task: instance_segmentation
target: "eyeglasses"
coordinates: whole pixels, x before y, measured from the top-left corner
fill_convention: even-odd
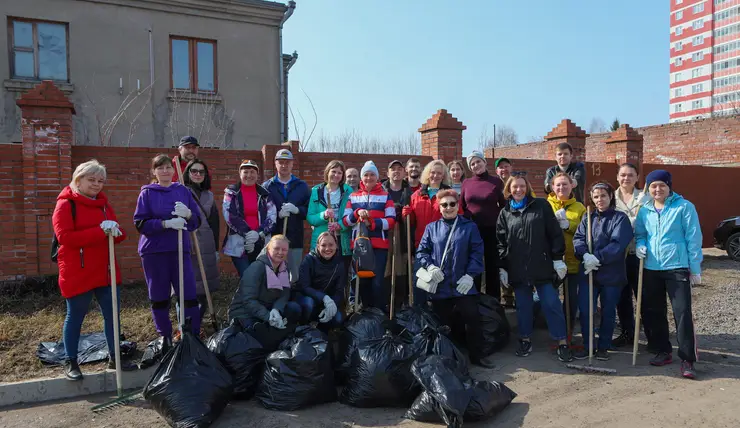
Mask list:
[[[455,208],[457,206],[457,202],[450,202],[448,203],[440,203],[440,206],[445,209],[449,207],[451,208]]]
[[[205,169],[190,169],[189,172],[194,175],[204,175],[205,173]]]

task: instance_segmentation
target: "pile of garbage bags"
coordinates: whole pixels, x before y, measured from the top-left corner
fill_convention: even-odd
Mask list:
[[[78,364],[84,364],[98,362],[108,360],[109,353],[104,332],[97,332],[95,333],[81,335],[78,344]],[[67,359],[63,341],[57,342],[40,342],[37,348],[36,355],[42,363],[49,365],[63,365]],[[124,340],[121,340],[120,344],[121,356],[125,359],[135,354],[137,347],[137,343]]]
[[[265,359],[270,352],[263,347],[261,343],[246,331],[238,320],[234,320],[229,326],[213,335],[207,342],[207,346],[218,358],[233,377],[234,389],[234,398],[247,399],[254,395],[255,390],[261,378],[264,369]]]

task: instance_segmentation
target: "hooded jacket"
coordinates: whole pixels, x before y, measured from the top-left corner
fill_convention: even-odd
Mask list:
[[[219,214],[216,205],[214,195],[210,190],[202,190],[198,189],[194,187],[188,187],[196,200],[198,207],[197,213],[200,217],[200,227],[195,235],[198,240],[203,264],[209,289],[212,292],[217,290],[220,286],[220,275],[217,258],[218,246],[217,242],[219,235]],[[205,295],[204,283],[199,266],[196,252],[193,246],[191,253],[191,260],[196,281],[196,291],[199,296]]]
[[[626,250],[633,238],[632,228],[627,215],[612,208],[602,212],[596,210],[591,213],[591,219],[592,251],[589,251],[587,239],[587,215],[583,218],[574,236],[575,256],[582,261],[584,254],[591,253],[599,260],[600,265],[594,273],[594,279],[599,285],[610,286],[622,286],[627,284],[626,267]]]
[[[317,303],[321,303],[324,297],[328,295],[338,306],[343,300],[344,292],[344,288],[347,283],[347,271],[344,266],[344,262],[340,254],[335,254],[331,259],[327,260],[320,256],[315,249],[305,256],[300,266],[300,271],[297,291],[314,299]]]
[[[148,254],[167,252],[178,252],[177,230],[164,228],[163,221],[177,217],[172,214],[176,201],[182,202],[191,210],[192,214],[186,225],[187,231],[191,232],[197,230],[200,225],[200,210],[189,189],[174,181],[170,186],[164,187],[156,183],[143,186],[137,201],[134,217],[136,227],[140,234],[138,249],[140,256]],[[191,244],[189,233],[183,233],[183,248],[185,253],[190,253]]]
[[[427,225],[416,252],[416,264],[414,272],[421,268],[427,268],[431,265],[435,265],[443,271],[444,279],[438,286],[436,293],[431,295],[431,299],[436,300],[462,296],[457,290],[457,281],[466,274],[474,278],[484,272],[483,260],[484,248],[483,241],[474,222],[458,215],[457,225],[447,250],[447,256],[442,264],[443,253],[454,222],[442,219],[433,222]],[[472,287],[466,295],[473,295],[478,293],[476,288]]]
[[[244,206],[241,194],[241,182],[226,187],[222,206],[224,218],[228,227],[226,236],[224,237],[223,248],[224,254],[234,257],[241,257],[244,253],[245,236],[251,230],[244,216]],[[262,186],[256,184],[256,190],[258,197],[258,218],[260,226],[257,231],[270,235],[273,228],[276,222],[276,211],[275,206],[268,193]]]
[[[690,269],[690,274],[701,275],[702,249],[702,234],[697,212],[693,204],[676,193],[672,192],[666,199],[664,208],[660,214],[656,211],[652,198],[639,210],[635,223],[636,247],[647,246],[647,255],[644,265],[646,269],[659,271],[686,268]]]
[[[237,290],[232,299],[229,309],[229,321],[238,318],[253,319],[268,322],[270,310],[275,309],[283,313],[285,306],[289,300],[291,291],[289,286],[280,290],[267,288],[266,268],[272,268],[272,264],[267,254],[263,252],[249,266],[242,276]]]
[[[325,195],[326,183],[322,183],[311,188],[311,196],[309,200],[307,218],[308,223],[312,226],[312,231],[310,248],[315,248],[317,239],[320,234],[328,230],[328,222],[323,215],[328,207]],[[344,184],[340,191],[341,197],[339,203],[339,209],[335,214],[335,218],[341,228],[339,236],[341,243],[342,254],[348,256],[352,254],[350,240],[350,228],[344,225],[342,219],[344,215],[344,210],[352,190],[348,185]]]
[[[353,227],[353,232],[351,245],[354,249],[354,240],[359,231],[358,221],[359,221],[358,211],[364,209],[368,211],[371,218],[369,229],[369,236],[372,248],[379,249],[389,249],[389,242],[386,232],[394,227],[395,221],[395,211],[394,204],[392,200],[382,187],[380,183],[377,183],[374,188],[368,191],[361,181],[359,190],[351,194],[347,203],[343,220],[345,227]]]
[[[411,199],[408,207],[403,210],[408,212],[408,219],[413,225],[415,230],[414,237],[414,245],[418,248],[427,225],[442,218],[438,200],[436,194],[432,197],[429,196],[428,185],[422,185],[422,187],[411,195]],[[441,183],[439,190],[450,189],[450,186]],[[458,204],[458,210],[459,214],[463,214],[462,205]]]
[[[508,273],[509,283],[515,287],[548,284],[552,284],[554,272],[553,260],[562,260],[565,252],[565,241],[562,231],[551,207],[545,199],[528,197],[525,207],[521,210],[514,209],[508,202],[499,215],[496,231],[498,241],[499,267],[506,269]]]
[[[52,217],[53,229],[60,245],[58,250],[59,286],[63,297],[70,298],[87,292],[96,288],[110,285],[109,255],[108,238],[99,225],[105,220],[118,221],[116,215],[105,194],[101,191],[94,200],[73,191],[67,185],[57,197],[57,202]],[[113,239],[116,244],[121,242],[127,237],[124,229],[119,226],[123,235]],[[119,266],[116,261],[116,272],[117,282],[121,281]],[[73,220],[70,200],[75,204],[75,215]]]
[[[276,212],[280,211],[284,203],[291,203],[299,209],[299,214],[292,214],[288,217],[287,236],[290,242],[290,249],[303,249],[304,229],[303,220],[306,219],[309,199],[310,197],[310,190],[306,183],[292,174],[290,181],[284,185],[280,182],[276,176],[264,182],[262,186],[267,190],[276,208]],[[278,218],[271,231],[271,234],[282,234],[283,226],[283,219]]]
[[[645,192],[635,187],[632,194],[632,200],[628,203],[623,202],[622,197],[622,192],[621,188],[617,188],[615,192],[616,210],[625,213],[629,219],[634,231],[634,227],[637,215],[641,207],[651,199]],[[635,242],[633,241],[628,248],[628,254],[635,254]]]
[[[577,185],[573,190],[573,192],[577,201],[583,203],[584,199],[584,191],[586,184],[586,178],[585,165],[581,162],[571,162],[568,166],[565,172],[574,180],[576,181]],[[554,176],[561,171],[558,164],[547,169],[545,181],[545,192],[548,194],[552,193],[551,183]]]
[[[585,206],[579,202],[574,197],[564,201],[559,200],[555,194],[551,193],[547,199],[551,206],[554,213],[564,208],[566,211],[566,217],[569,223],[569,228],[563,230],[566,250],[565,253],[565,260],[569,274],[578,274],[580,266],[580,260],[575,256],[573,238],[576,231],[581,222],[583,216],[586,212]]]
[[[463,181],[460,194],[460,198],[462,209],[466,217],[471,219],[480,227],[495,227],[500,211],[508,203],[503,195],[503,189],[504,185],[500,178],[485,171],[483,174],[476,175]]]

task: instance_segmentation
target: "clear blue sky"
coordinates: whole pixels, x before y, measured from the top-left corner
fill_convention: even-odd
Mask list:
[[[669,0],[626,0],[615,2],[600,0],[536,0],[524,1],[480,0],[382,0],[361,1],[297,0],[297,9],[285,26],[283,52],[298,51],[299,59],[290,73],[289,100],[295,113],[300,112],[309,124],[314,117],[303,90],[310,96],[318,113],[318,130],[332,136],[353,128],[366,135],[387,138],[410,134],[439,108],[445,108],[468,127],[463,136],[465,153],[476,147],[482,130],[495,124],[513,126],[523,143],[531,136],[543,136],[563,118],[570,118],[586,130],[595,116],[610,124],[614,117],[635,127],[668,122],[669,68]]]

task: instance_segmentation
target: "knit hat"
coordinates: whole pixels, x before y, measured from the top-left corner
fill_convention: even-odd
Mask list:
[[[371,172],[375,174],[376,176],[380,176],[377,168],[373,161],[368,160],[370,161],[366,161],[366,162],[362,168],[360,174],[361,178],[367,172]]]
[[[649,187],[651,183],[657,181],[661,181],[665,183],[668,187],[672,189],[672,177],[669,171],[663,170],[654,170],[647,175],[646,180],[646,187]]]
[[[473,150],[466,158],[468,167],[469,168],[472,161],[476,157],[481,159],[485,163],[487,163],[485,159],[485,157],[483,153],[477,150]]]

